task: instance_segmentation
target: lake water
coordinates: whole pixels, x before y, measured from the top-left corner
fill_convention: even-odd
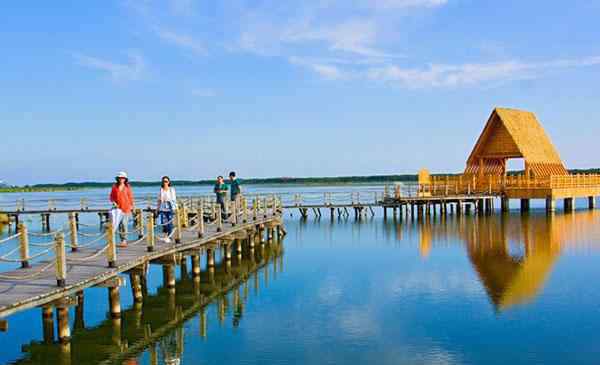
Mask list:
[[[142,306],[134,306],[129,285],[121,288],[123,316],[120,321],[109,319],[106,288],[86,289],[84,307],[69,310],[73,337],[70,347],[44,343],[40,310],[25,311],[9,318],[9,332],[0,333],[0,363],[37,364],[92,364],[96,363],[139,364],[169,363],[194,364],[345,364],[597,364],[600,358],[600,284],[600,210],[590,211],[582,207],[570,215],[559,212],[549,217],[540,209],[523,216],[516,210],[507,215],[448,217],[424,222],[383,220],[380,215],[357,222],[353,218],[331,221],[327,218],[302,220],[286,215],[285,224],[288,234],[282,242],[256,248],[228,266],[221,262],[212,274],[204,267],[199,283],[184,268],[178,267],[178,283],[174,293],[162,287],[162,267],[150,266],[148,296]],[[339,187],[340,191],[365,190],[360,187]]]

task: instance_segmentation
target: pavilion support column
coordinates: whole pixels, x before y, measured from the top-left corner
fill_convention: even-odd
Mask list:
[[[564,201],[564,211],[567,212],[572,212],[574,208],[573,206],[574,200],[574,198],[565,198]]]
[[[590,196],[589,198],[588,196],[588,208],[591,209],[595,209],[596,201],[595,203],[595,198],[594,196]]]
[[[530,199],[522,199],[521,198],[520,203],[521,212],[528,212],[530,208]]]
[[[546,212],[551,213],[555,212],[556,208],[556,201],[553,197],[549,196],[546,199]]]
[[[508,212],[509,210],[509,198],[505,196],[502,196],[501,199],[501,212]]]

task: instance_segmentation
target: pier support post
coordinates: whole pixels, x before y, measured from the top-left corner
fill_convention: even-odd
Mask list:
[[[112,287],[108,287],[109,305],[111,318],[120,318],[121,314],[120,295],[119,286],[116,286]]]
[[[564,211],[567,212],[572,212],[574,209],[573,202],[574,204],[574,198],[565,198],[564,201]]]
[[[471,215],[472,204],[470,203],[466,203],[464,207],[465,211],[465,215],[469,216],[470,215]]]
[[[555,212],[556,208],[556,201],[553,197],[549,196],[546,199],[546,211],[547,213],[551,213]]]
[[[84,316],[84,292],[79,290],[76,294],[77,302],[75,309],[75,313],[74,328],[77,329],[84,329],[85,327]]]
[[[594,196],[590,196],[589,198],[588,196],[588,208],[591,209],[595,209],[595,198]]]
[[[384,220],[387,220],[387,208],[385,205],[383,208],[383,216]]]
[[[48,305],[43,307],[42,308],[42,317],[43,335],[43,339],[44,343],[48,344],[52,344],[54,341],[54,329],[53,314],[53,310],[52,306]]]
[[[208,248],[206,251],[206,266],[209,268],[214,268],[215,264],[214,251],[212,248]]]
[[[493,214],[492,213],[493,198],[489,198],[485,199],[485,213],[489,215],[489,214]]]
[[[173,264],[166,264],[162,266],[163,272],[163,286],[169,289],[174,289],[176,284],[175,279],[175,269]]]
[[[462,201],[458,201],[456,205],[456,209],[457,215],[461,215],[463,210],[463,206]]]
[[[501,199],[501,212],[508,212],[509,210],[509,198],[505,196],[502,196]]]
[[[143,300],[143,294],[140,276],[139,273],[135,272],[136,271],[131,271],[129,274],[131,287],[132,291],[132,296],[135,303],[141,303]]]
[[[199,254],[195,254],[191,256],[192,270],[192,275],[195,277],[199,277],[201,272],[200,267],[200,256]]]
[[[481,215],[485,214],[485,199],[478,199],[476,203],[477,207],[476,205],[477,214],[479,215]]]
[[[529,211],[530,207],[530,199],[521,199],[520,202],[520,209],[522,213],[527,212]]]
[[[225,242],[224,245],[225,254],[225,258],[228,262],[229,261],[232,259],[232,250],[230,242]]]
[[[60,343],[65,344],[69,342],[71,337],[69,323],[69,311],[67,306],[61,306],[56,308],[57,323],[58,331],[58,339]]]

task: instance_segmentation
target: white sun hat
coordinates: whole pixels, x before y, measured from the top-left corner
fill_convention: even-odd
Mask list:
[[[122,171],[118,173],[116,177],[119,178],[123,178],[128,179],[127,173],[123,171]]]

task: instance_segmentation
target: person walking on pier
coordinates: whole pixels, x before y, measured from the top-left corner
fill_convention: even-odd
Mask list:
[[[171,242],[171,235],[173,231],[173,217],[177,210],[177,204],[175,188],[171,186],[171,179],[167,176],[163,176],[160,191],[158,197],[157,209],[159,217],[160,223],[163,227],[163,231],[165,234],[164,242],[169,243]]]
[[[229,183],[228,183],[230,191],[230,199],[232,202],[237,201],[237,199],[241,193],[241,188],[239,182],[236,177],[236,173],[233,171],[229,173]]]
[[[120,239],[121,243],[117,246],[123,248],[127,247],[127,230],[128,218],[132,211],[134,206],[134,201],[133,194],[126,172],[119,172],[116,177],[116,182],[113,186],[109,197],[114,206],[110,213],[111,213],[111,217],[113,230],[113,235],[118,228],[120,224],[123,224],[124,230],[120,232]]]
[[[223,216],[225,216],[225,199],[227,192],[228,188],[226,184],[225,185],[223,176],[218,176],[217,179],[216,183],[214,187],[214,192],[216,195],[216,201],[221,207],[221,211]]]

